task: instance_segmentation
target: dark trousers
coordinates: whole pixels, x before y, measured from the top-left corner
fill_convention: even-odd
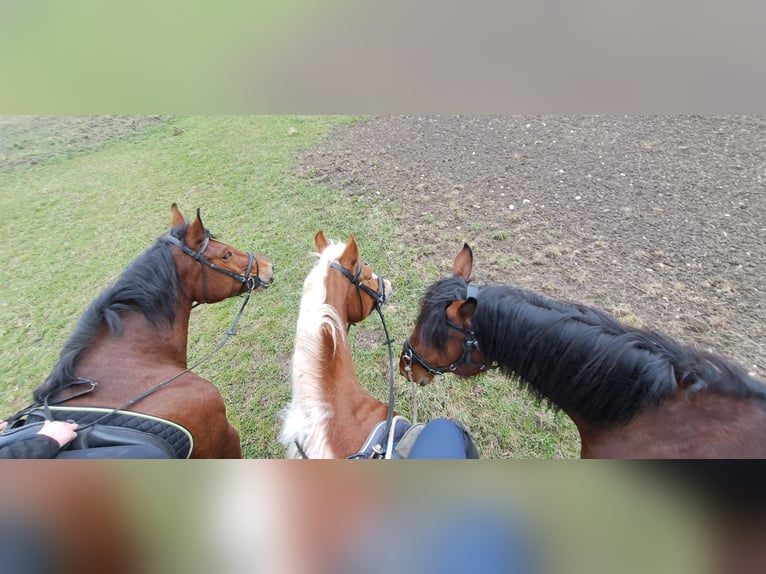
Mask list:
[[[468,431],[456,421],[442,418],[438,418],[427,423],[415,442],[409,455],[408,459],[457,459],[478,458],[478,452]]]

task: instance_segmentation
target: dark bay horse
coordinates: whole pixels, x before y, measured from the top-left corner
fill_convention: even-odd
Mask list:
[[[469,378],[496,366],[507,376],[514,374],[536,397],[563,411],[575,422],[581,436],[581,457],[587,458],[766,458],[766,385],[750,376],[742,367],[714,354],[683,345],[657,332],[625,326],[604,312],[584,305],[553,300],[531,291],[502,285],[478,287],[469,283],[474,254],[466,244],[453,261],[453,276],[436,281],[426,291],[414,330],[404,345],[399,364],[401,375],[422,385],[432,382],[434,375],[449,372]]]
[[[315,243],[320,258],[305,280],[297,325],[292,365],[292,401],[285,411],[280,439],[286,448],[287,458],[346,458],[358,452],[374,426],[387,418],[388,405],[365,392],[356,376],[347,334],[350,325],[362,321],[392,293],[391,284],[377,275],[370,266],[362,263],[356,241],[352,233],[347,244],[330,242],[320,230],[315,236]]]
[[[76,422],[97,421],[114,425],[116,419],[141,419],[138,428],[142,430],[165,421],[171,426],[161,432],[183,431],[189,438],[191,458],[241,458],[242,454],[238,431],[227,421],[225,403],[215,385],[190,371],[187,362],[187,343],[190,314],[196,304],[217,302],[242,294],[267,288],[273,280],[273,267],[267,259],[234,248],[214,238],[204,226],[198,209],[195,220],[187,223],[177,205],[172,204],[171,232],[161,237],[126,269],[114,284],[101,293],[89,306],[61,351],[59,360],[45,382],[34,391],[35,408],[43,407],[56,418],[87,417]]]

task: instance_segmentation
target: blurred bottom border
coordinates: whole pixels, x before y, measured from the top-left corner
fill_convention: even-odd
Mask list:
[[[766,519],[762,489],[765,467],[761,462],[505,461],[401,461],[394,463],[347,461],[7,461],[0,464],[0,573],[59,574],[187,572],[311,574],[441,573],[645,573],[759,573],[766,560]]]

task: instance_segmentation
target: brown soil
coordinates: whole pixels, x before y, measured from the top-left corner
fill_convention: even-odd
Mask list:
[[[453,256],[466,240],[474,250],[474,275],[477,281],[506,283],[603,308],[629,324],[654,328],[684,341],[713,349],[737,361],[760,378],[766,377],[766,309],[764,305],[766,252],[766,117],[613,117],[581,116],[577,117],[383,117],[339,128],[330,140],[304,153],[299,171],[316,182],[337,188],[374,204],[389,205],[414,258],[437,262],[446,275]]]

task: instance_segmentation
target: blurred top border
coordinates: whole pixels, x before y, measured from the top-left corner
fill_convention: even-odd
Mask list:
[[[90,0],[55,1],[8,0],[0,4],[0,64],[3,79],[0,94],[0,112],[7,114],[305,113],[324,114],[472,113],[477,114],[763,113],[766,109],[766,36],[761,29],[766,17],[766,4],[757,0],[681,0],[677,2],[592,0],[513,3],[483,0],[468,3],[440,0],[370,2],[354,0],[264,2],[233,0],[205,3],[136,1],[124,6]]]

